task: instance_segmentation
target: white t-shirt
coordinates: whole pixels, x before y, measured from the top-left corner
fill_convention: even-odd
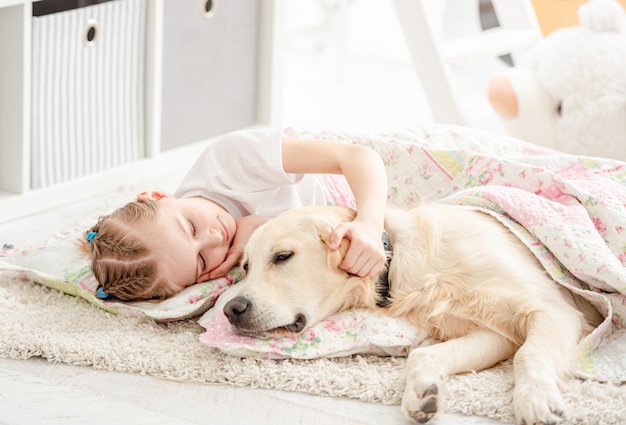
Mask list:
[[[286,174],[282,166],[282,137],[296,138],[300,136],[292,129],[255,129],[233,132],[217,138],[210,143],[194,164],[174,194],[178,198],[194,197],[199,196],[213,201],[223,206],[235,219],[248,215],[258,215],[274,217],[283,212],[298,207],[326,204],[326,193],[323,183],[317,176],[309,174]]]

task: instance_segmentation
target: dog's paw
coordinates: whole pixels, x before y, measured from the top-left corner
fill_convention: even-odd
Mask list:
[[[441,392],[443,388],[443,382],[439,380],[434,381],[421,379],[416,382],[407,381],[402,401],[402,410],[408,417],[419,423],[426,423],[435,417],[437,413],[443,410],[443,400]]]
[[[517,425],[555,425],[561,422],[563,418],[565,410],[565,404],[561,395],[555,382],[534,382],[516,383],[513,402],[514,411]]]

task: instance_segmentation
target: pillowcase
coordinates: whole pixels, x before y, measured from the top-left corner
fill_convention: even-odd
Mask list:
[[[238,268],[233,269],[227,276],[190,286],[171,298],[161,301],[142,301],[128,302],[100,299],[95,294],[98,284],[91,270],[89,255],[80,249],[78,243],[79,238],[84,237],[85,228],[81,226],[76,226],[70,229],[55,235],[40,247],[15,248],[4,246],[0,255],[0,271],[19,271],[29,273],[34,281],[68,294],[81,297],[101,308],[113,313],[134,316],[146,316],[159,321],[173,321],[201,315],[209,309],[226,287],[239,280],[243,275],[243,271]]]
[[[230,291],[228,287],[212,308],[199,319],[199,324],[207,330],[200,337],[200,342],[208,346],[216,348],[228,355],[239,357],[256,357],[264,359],[310,359],[324,357],[348,356],[354,354],[371,354],[385,356],[407,356],[414,347],[430,345],[439,341],[419,331],[404,320],[389,317],[381,313],[357,309],[340,313],[306,330],[300,336],[265,339],[259,339],[238,335],[232,332],[229,322],[223,312],[223,307],[236,291]]]

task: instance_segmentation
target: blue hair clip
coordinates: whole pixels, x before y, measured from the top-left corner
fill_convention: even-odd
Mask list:
[[[104,290],[102,286],[99,286],[96,292],[97,297],[101,299],[105,299],[109,297],[109,293],[108,295]]]
[[[98,233],[94,231],[92,231],[87,234],[87,239],[89,243],[93,242],[94,237],[97,236]]]

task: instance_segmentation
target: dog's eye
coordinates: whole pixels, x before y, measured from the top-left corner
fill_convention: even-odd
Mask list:
[[[241,265],[245,273],[249,272],[248,271],[248,269],[249,267],[247,262],[246,262]]]
[[[293,252],[292,251],[289,251],[285,252],[280,252],[275,255],[273,261],[276,264],[287,261],[287,260],[293,256]]]

